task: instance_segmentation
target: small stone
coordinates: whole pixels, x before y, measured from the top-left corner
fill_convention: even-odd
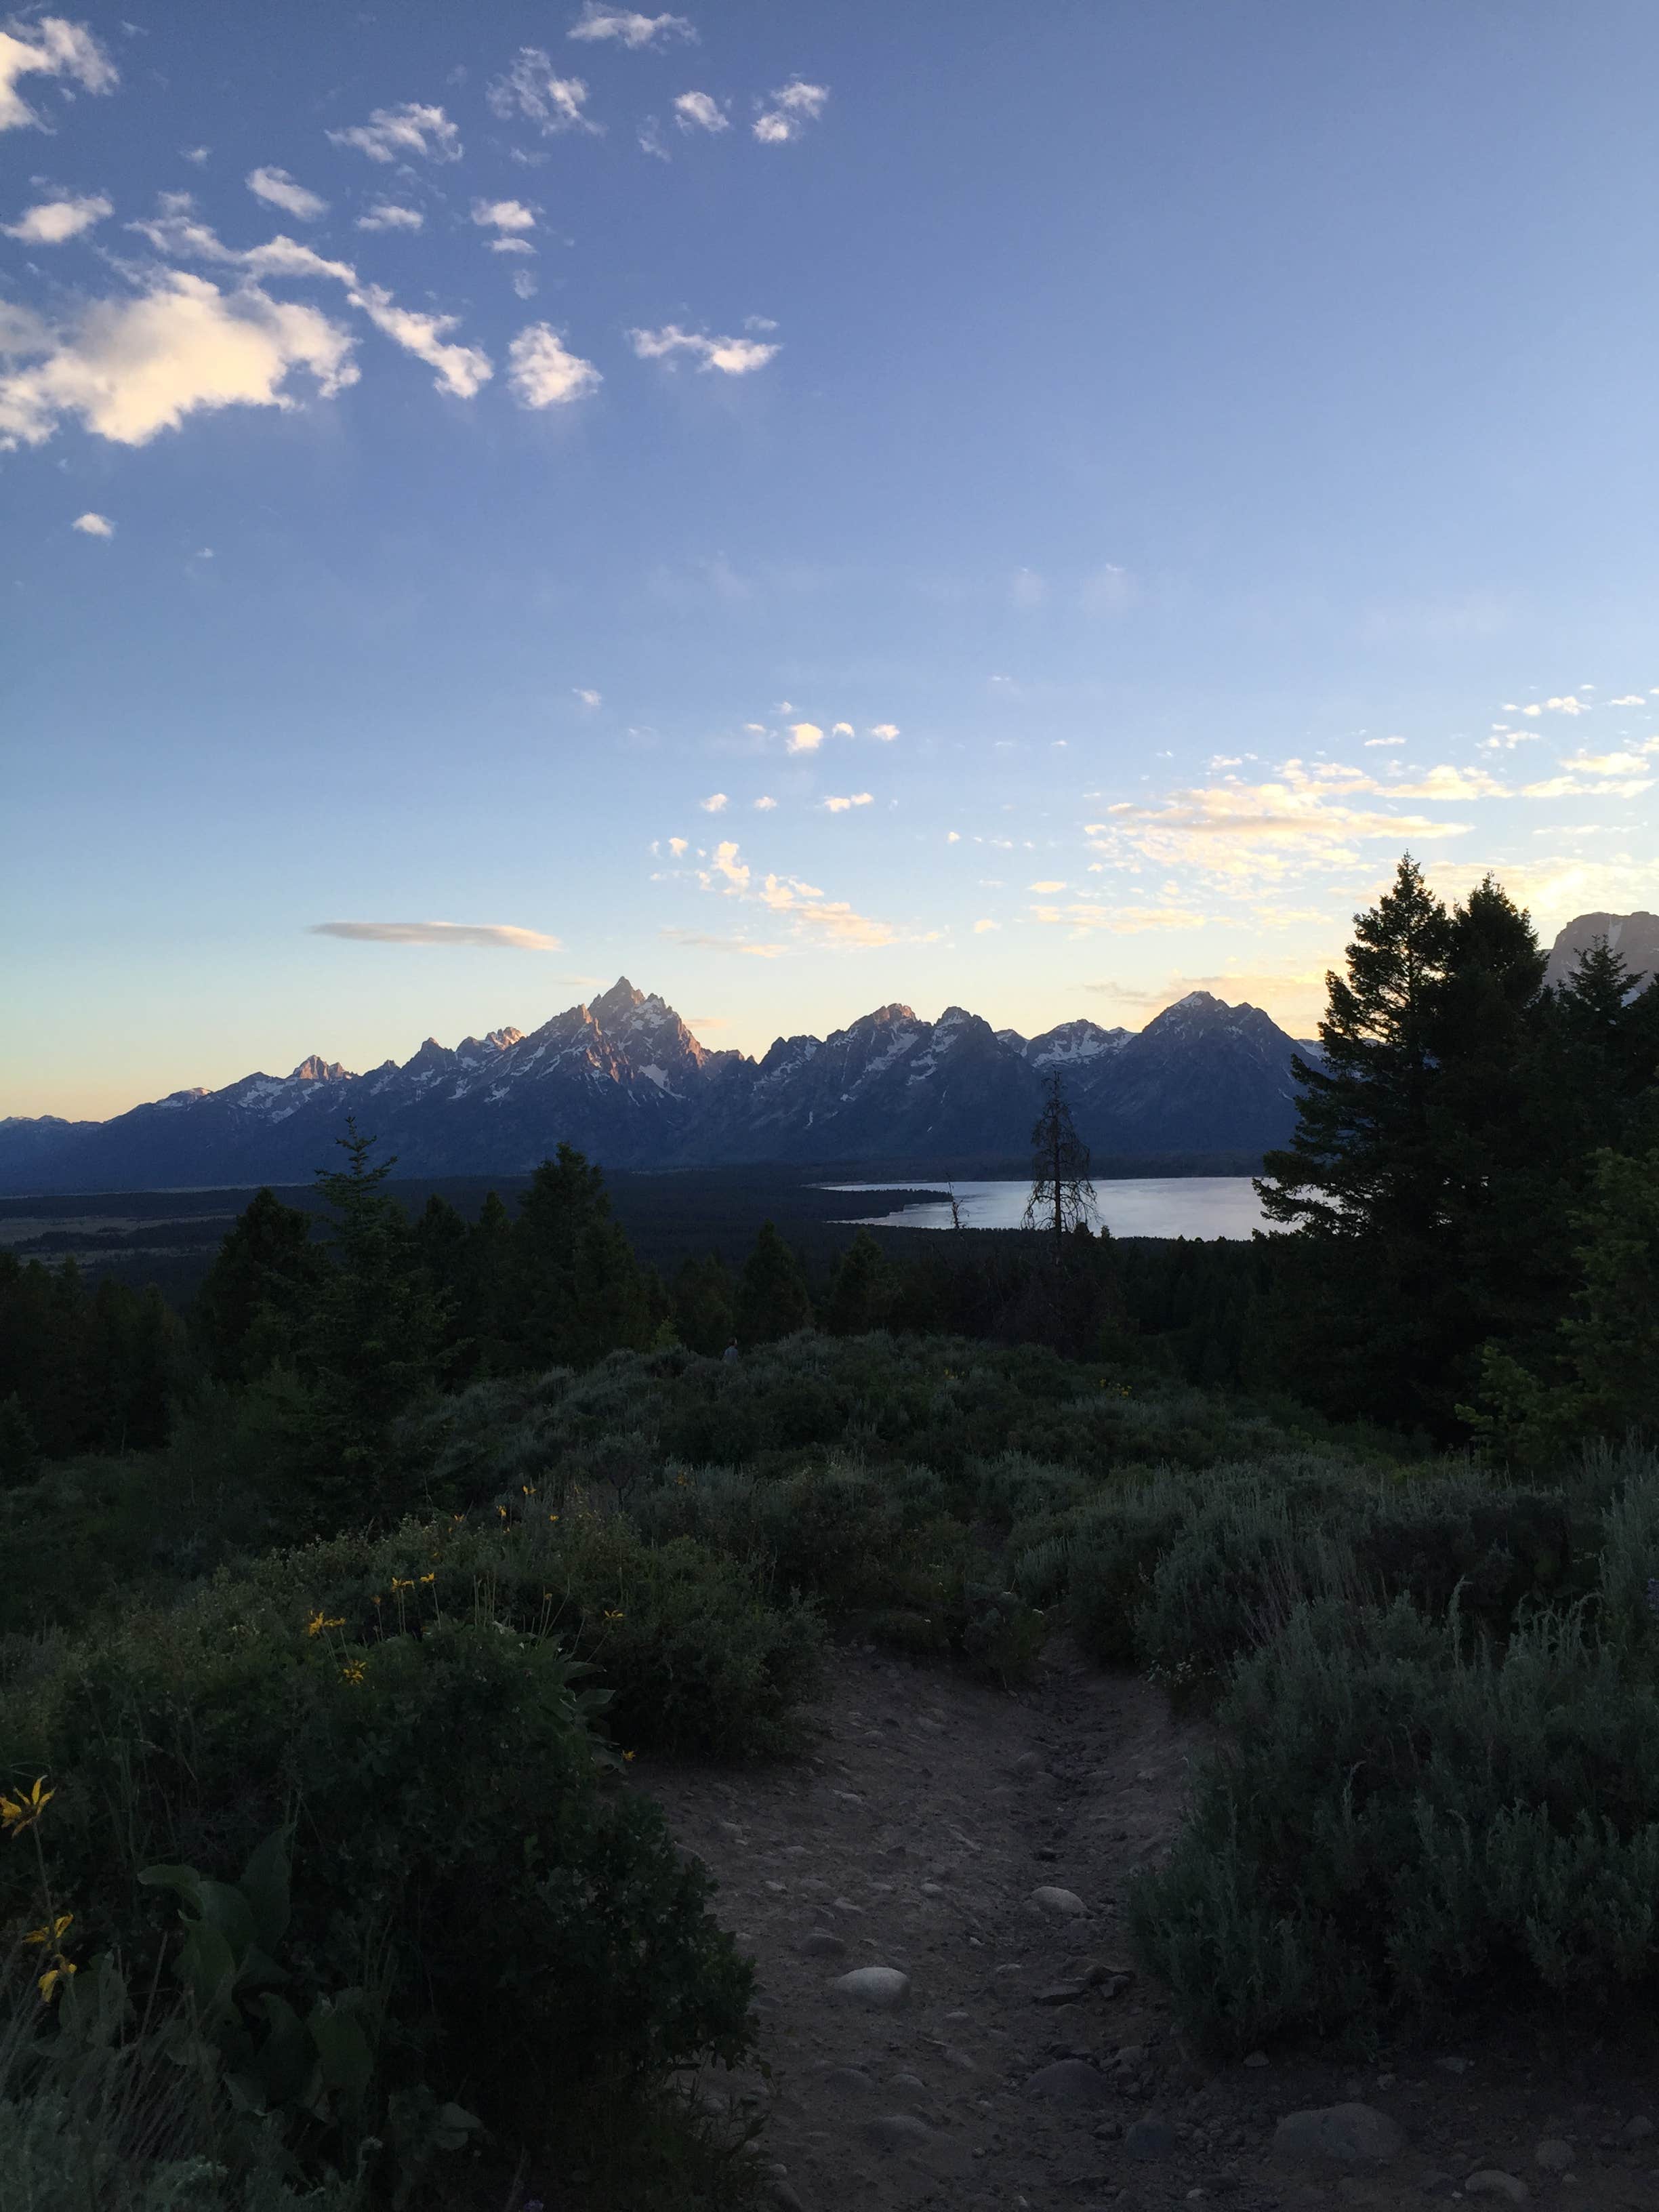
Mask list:
[[[852,2066],[839,2066],[830,2069],[821,2077],[825,2087],[840,2094],[860,2094],[874,2089],[873,2077],[861,2069]]]
[[[1129,2045],[1119,2048],[1115,2053],[1114,2062],[1116,2066],[1126,2070],[1133,2070],[1144,2063],[1146,2055],[1146,2046],[1139,2045]]]
[[[847,1945],[842,1938],[826,1930],[816,1929],[802,1938],[798,1947],[800,1953],[806,1957],[837,1960],[847,1956]]]
[[[833,1909],[840,1913],[861,1915],[865,1909],[845,1897],[837,1897],[833,1902]]]
[[[872,2009],[894,2010],[908,2005],[910,1990],[910,1978],[897,1969],[874,1966],[858,1968],[832,1982],[831,1989],[845,2001],[858,2003]]]
[[[781,2212],[805,2212],[804,2204],[798,2194],[786,2179],[774,2176],[768,2185],[768,2196],[772,2204],[779,2208]]]
[[[933,2142],[934,2131],[918,2118],[909,2114],[886,2114],[862,2124],[860,2133],[866,2142],[879,2148],[892,2150],[924,2148]]]
[[[856,1793],[844,1790],[836,1790],[832,1793],[837,1802],[849,1807],[861,1808],[866,1801]]]
[[[1377,2166],[1389,2161],[1404,2148],[1405,2138],[1397,2124],[1387,2115],[1362,2103],[1350,2102],[1297,2112],[1282,2118],[1274,2130],[1273,2155],[1289,2163],[1319,2166]]]
[[[921,1887],[921,1893],[928,1897],[937,1897],[946,1893],[943,1885],[936,1881],[923,1881]]]
[[[1503,2197],[1516,2204],[1526,2203],[1530,2194],[1528,2185],[1517,2177],[1502,2170],[1486,2169],[1472,2173],[1462,2185],[1465,2196],[1488,2196]]]
[[[1434,2063],[1437,2069],[1455,2075],[1460,2075],[1467,2070],[1470,2063],[1466,2057],[1444,2056],[1435,2059]]]
[[[1124,2149],[1129,2155],[1146,2160],[1161,2160],[1173,2155],[1179,2149],[1179,2138],[1171,2124],[1155,2118],[1146,2117],[1133,2122],[1122,2138]]]
[[[1027,2094],[1073,2105],[1096,2105],[1104,2102],[1110,2093],[1105,2078],[1096,2068],[1083,2061],[1069,2058],[1054,2062],[1031,2076],[1025,2086]]]
[[[1267,2053],[1259,2050],[1248,2054],[1243,2060],[1243,2064],[1246,2067],[1253,2069],[1266,2068],[1270,2063]]]
[[[1070,1890],[1049,1886],[1042,1886],[1031,1892],[1030,1903],[1041,1911],[1058,1917],[1076,1917],[1085,1916],[1087,1909],[1080,1897]]]
[[[1574,2155],[1571,2144],[1560,2138],[1545,2138],[1536,2144],[1534,2154],[1534,2163],[1549,2172],[1564,2172],[1572,2166]]]
[[[1085,1980],[1054,1984],[1036,1994],[1034,2002],[1042,2006],[1062,2006],[1073,2003],[1086,1995],[1090,1984]]]
[[[920,2077],[910,2072],[900,2072],[891,2076],[890,2086],[921,2092],[925,2090],[925,2084]]]
[[[1008,1771],[1013,1776],[1023,1778],[1034,1776],[1042,1771],[1042,1760],[1036,1751],[1027,1751],[1016,1758],[1012,1763]]]
[[[1638,2116],[1627,2122],[1620,2132],[1620,2139],[1626,2146],[1643,2140],[1655,2133],[1655,2123],[1646,2117]]]

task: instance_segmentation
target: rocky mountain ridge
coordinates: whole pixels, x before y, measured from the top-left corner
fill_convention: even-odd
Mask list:
[[[1016,1155],[1024,1151],[1048,1073],[1060,1068],[1080,1129],[1095,1149],[1126,1155],[1258,1150],[1287,1137],[1294,1117],[1293,1042],[1261,1010],[1194,992],[1136,1033],[1076,1019],[1030,1039],[954,1006],[930,1023],[899,1002],[883,1006],[825,1037],[780,1037],[760,1060],[704,1046],[659,995],[641,993],[624,977],[592,1002],[568,1008],[529,1034],[505,1027],[450,1048],[429,1037],[409,1060],[356,1073],[317,1053],[282,1078],[258,1072],[218,1091],[182,1090],[101,1123],[0,1121],[0,1192],[198,1188],[307,1180],[353,1114],[410,1175],[522,1172],[567,1140],[611,1168],[672,1168],[752,1162],[848,1164],[863,1160]]]

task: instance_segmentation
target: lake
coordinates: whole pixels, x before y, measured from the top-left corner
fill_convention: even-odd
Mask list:
[[[1267,1226],[1250,1178],[1243,1176],[1180,1178],[1146,1178],[1103,1181],[1097,1186],[1098,1213],[1115,1237],[1221,1238],[1248,1240],[1255,1230]],[[1011,1181],[962,1181],[954,1187],[966,1227],[1003,1230],[1020,1226],[1030,1186]],[[949,1230],[953,1223],[949,1205],[942,1199],[906,1206],[886,1214],[866,1217],[869,1224]],[[945,1191],[944,1183],[925,1182],[840,1183],[821,1187],[846,1192],[923,1189]]]

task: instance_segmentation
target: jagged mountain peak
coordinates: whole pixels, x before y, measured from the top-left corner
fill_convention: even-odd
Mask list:
[[[636,988],[626,976],[623,975],[609,990],[588,1003],[587,1012],[600,1029],[609,1029],[617,1024],[646,1003],[646,994]]]
[[[327,1061],[322,1055],[314,1054],[304,1060],[293,1069],[289,1080],[331,1083],[350,1079],[350,1073],[342,1063]]]

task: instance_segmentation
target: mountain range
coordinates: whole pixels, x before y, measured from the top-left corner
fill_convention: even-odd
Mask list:
[[[706,1048],[659,996],[640,992],[624,976],[598,999],[561,1012],[529,1034],[505,1027],[448,1048],[430,1037],[409,1060],[357,1073],[317,1054],[283,1078],[254,1073],[219,1091],[183,1090],[102,1122],[0,1119],[0,1194],[194,1188],[308,1181],[353,1115],[410,1176],[523,1173],[566,1140],[611,1169],[660,1169],[753,1163],[835,1166],[1022,1156],[1048,1073],[1060,1069],[1079,1131],[1096,1152],[1124,1158],[1258,1152],[1288,1139],[1295,1119],[1292,1054],[1319,1049],[1291,1039],[1261,1010],[1192,992],[1137,1032],[1077,1018],[1031,1038],[953,1006],[929,1023],[900,1003],[881,1007],[826,1037],[780,1037],[761,1059]],[[1550,958],[1554,981],[1597,934],[1608,936],[1639,972],[1659,967],[1659,919],[1644,914],[1578,916],[1560,933]]]
[[[531,1034],[507,1027],[448,1048],[430,1037],[410,1060],[358,1073],[315,1054],[283,1078],[255,1073],[219,1091],[184,1090],[102,1122],[0,1119],[0,1194],[179,1188],[301,1182],[336,1157],[332,1145],[352,1114],[410,1176],[509,1173],[530,1169],[563,1139],[609,1167],[658,1169],[753,1162],[836,1164],[1023,1154],[1049,1070],[1060,1068],[1079,1130],[1096,1150],[1133,1155],[1260,1150],[1286,1137],[1293,1119],[1292,1042],[1262,1011],[1194,992],[1136,1033],[1078,1019],[1030,1039],[954,1007],[928,1023],[899,1003],[881,1007],[827,1037],[781,1037],[761,1059],[706,1048],[659,996],[640,992],[624,976],[599,998],[556,1015]]]

